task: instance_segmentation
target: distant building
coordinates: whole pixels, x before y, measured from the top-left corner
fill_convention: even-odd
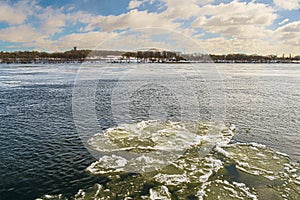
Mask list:
[[[77,47],[75,45],[73,48],[74,51],[77,51]]]

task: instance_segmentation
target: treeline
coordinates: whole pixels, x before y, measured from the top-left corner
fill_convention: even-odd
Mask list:
[[[52,62],[50,61],[57,62],[80,61],[81,61],[86,57],[88,56],[91,51],[92,50],[78,50],[80,51],[74,50],[69,50],[71,51],[61,52],[56,52],[52,53],[35,51],[23,51],[9,52],[5,52],[1,51],[0,54],[0,61],[3,63],[21,63],[40,62]]]
[[[245,62],[258,62],[262,63],[269,62],[285,62],[300,61],[300,56],[295,56],[293,57],[290,55],[287,57],[283,55],[284,56],[271,55],[265,56],[259,55],[253,54],[255,55],[237,54],[228,54],[226,55],[210,55],[210,58],[215,62],[224,62],[228,61]]]
[[[74,49],[69,51],[63,52],[56,52],[52,53],[35,51],[26,51],[6,52],[0,51],[0,62],[5,63],[30,63],[34,62],[38,63],[45,62],[54,62],[52,63],[61,62],[82,62],[86,60],[90,61],[97,60],[101,61],[108,57],[120,57],[117,59],[123,60],[133,58],[137,59],[142,62],[175,61],[185,60],[178,52],[164,51],[145,51],[129,52],[123,51],[101,50],[78,50]],[[115,59],[117,58],[109,58],[111,59]]]
[[[52,63],[63,62],[83,62],[84,60],[93,61],[106,61],[110,59],[119,60],[121,61],[134,59],[139,62],[178,62],[182,61],[205,62],[224,62],[222,63],[231,62],[257,62],[261,63],[276,62],[300,62],[300,56],[295,56],[293,57],[290,55],[286,57],[284,55],[279,57],[275,55],[264,56],[260,55],[232,54],[223,55],[205,54],[197,53],[187,54],[183,54],[179,52],[167,51],[160,51],[156,49],[151,49],[144,51],[136,51],[130,52],[122,51],[100,50],[78,50],[75,48],[69,51],[49,53],[47,52],[32,51],[0,52],[0,63],[39,63],[48,62]]]
[[[180,52],[164,51],[153,50],[149,50],[147,51],[128,52],[127,52],[123,54],[122,55],[124,59],[128,59],[133,58],[137,59],[140,62],[177,62],[182,60],[186,60],[181,54]]]

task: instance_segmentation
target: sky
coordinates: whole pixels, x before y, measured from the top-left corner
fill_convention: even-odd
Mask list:
[[[205,52],[215,54],[221,54],[238,53],[268,55],[280,55],[285,54],[300,55],[300,0],[166,0],[40,0],[0,0],[0,51],[21,51],[34,50],[51,52],[71,50],[75,45],[78,49],[134,50],[152,48],[175,50],[186,52]]]

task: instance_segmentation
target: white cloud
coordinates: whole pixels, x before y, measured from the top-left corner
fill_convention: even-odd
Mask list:
[[[128,9],[132,9],[140,7],[143,3],[145,1],[141,0],[131,0],[128,6]]]
[[[186,1],[180,0],[161,0],[159,1],[164,2],[167,8],[165,12],[162,14],[166,17],[173,19],[188,19],[191,17],[193,17],[201,15],[200,8],[201,6],[209,4],[215,1],[216,0],[190,0]]]
[[[200,4],[198,0],[183,1],[181,0],[162,0],[166,5],[167,6],[167,10],[163,13],[164,15],[165,16],[172,19],[187,19],[191,17],[191,16],[195,16],[199,14],[199,12]]]
[[[62,27],[66,26],[65,25],[65,21],[60,18],[56,16],[57,17],[54,17],[50,19],[49,19],[42,24],[41,28],[48,32],[49,33],[57,33],[62,31]]]
[[[31,7],[36,3],[33,0],[30,4],[30,1],[24,1],[26,0],[13,4],[9,4],[8,2],[4,1],[0,1],[0,23],[2,22],[7,23],[10,25],[20,24],[24,23],[28,16],[28,15],[32,13],[32,10],[28,8]]]
[[[299,49],[298,50],[299,52],[300,38],[300,34],[299,36],[300,28],[300,21],[296,21],[296,22],[289,23],[285,25],[278,28],[275,32],[275,34],[276,38],[281,45],[289,45],[294,46]]]
[[[113,37],[117,37],[117,33],[116,33],[93,31],[94,32],[82,33],[74,33],[66,35],[62,37],[57,41],[56,45],[59,46],[60,49],[69,49],[75,46],[77,46],[81,48],[89,48],[93,49],[94,48],[98,45],[102,43],[106,40],[108,40]]]
[[[154,33],[149,28],[150,34],[149,32],[148,34],[146,30],[140,30],[143,32],[137,31],[135,31],[124,34],[121,34],[116,37],[106,41],[98,47],[98,49],[105,48],[111,48],[117,50],[117,49],[124,50],[132,50],[147,49],[155,47],[155,48],[164,49],[170,49],[171,45],[164,41],[158,40],[160,41],[154,41],[150,36]]]
[[[219,34],[223,36],[231,37],[239,39],[261,39],[269,34],[268,26],[272,24],[277,17],[274,9],[266,5],[252,2],[248,3],[235,1],[231,1],[233,2],[226,4],[222,3],[218,5],[208,5],[201,7],[199,11],[202,15],[197,18],[192,25],[192,27],[196,28],[198,27],[203,29],[212,33]]]
[[[286,18],[279,23],[278,24],[278,25],[282,25],[290,21],[288,20],[290,19]]]
[[[90,32],[86,33],[74,33],[63,36],[56,40],[51,40],[47,38],[40,37],[40,38],[33,41],[34,42],[26,43],[22,44],[23,47],[35,47],[36,50],[44,50],[53,52],[58,51],[64,51],[70,49],[71,49],[75,46],[79,47],[81,49],[91,49],[95,48],[97,44],[99,44],[103,42],[109,38],[116,36],[117,34],[113,33],[93,32]]]
[[[40,20],[41,25],[40,26],[41,32],[42,30],[44,34],[51,36],[50,35],[61,32],[66,25],[72,25],[77,19],[76,12],[68,14],[65,14],[64,11],[65,8],[63,7],[59,9],[55,9],[50,6],[45,8],[40,8],[38,12],[34,15]],[[66,7],[66,10],[69,10],[70,7]]]
[[[123,30],[128,28],[135,29],[137,28],[156,27],[172,28],[175,29],[179,27],[179,23],[172,22],[172,20],[166,17],[161,14],[156,13],[152,13],[145,11],[139,11],[134,9],[126,13],[116,16],[112,15],[108,16],[99,16],[85,15],[85,17],[80,17],[80,21],[85,23],[88,25],[82,30],[87,31],[94,30],[96,28],[100,28],[103,32],[108,32],[116,30]]]
[[[38,39],[44,37],[38,30],[29,25],[21,25],[17,26],[13,26],[3,29],[1,29],[0,34],[0,40],[11,42],[13,42],[28,43],[33,42]]]
[[[46,49],[49,51],[63,51],[67,49],[71,49],[75,46],[81,49],[99,49],[122,50],[135,50],[143,48],[152,47],[163,48],[168,49],[172,49],[172,46],[162,41],[155,41],[151,39],[151,34],[145,33],[148,31],[144,31],[141,35],[139,31],[133,31],[129,33],[124,34],[120,34],[112,32],[106,32],[92,31],[94,32],[80,33],[75,33],[66,35],[62,37],[55,41],[49,40],[44,40],[38,41],[33,45],[41,49]]]
[[[300,8],[300,0],[273,0],[274,4],[283,9],[290,10],[295,10]]]
[[[250,42],[244,43],[246,42],[242,39],[236,39],[232,38],[230,39],[223,37],[219,37],[217,38],[213,38],[206,40],[204,40],[200,41],[201,46],[209,53],[220,54],[237,53],[256,54],[266,55],[267,54],[276,54],[281,51],[281,47],[275,46],[267,41],[262,40],[258,39],[254,39]]]

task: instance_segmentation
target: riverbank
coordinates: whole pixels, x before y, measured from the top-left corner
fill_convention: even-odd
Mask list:
[[[28,51],[20,52],[22,51],[14,52],[0,52],[0,63],[12,64],[27,64],[34,63],[38,64],[45,63],[81,63],[85,62],[96,63],[212,63],[210,62],[219,63],[285,63],[300,64],[300,56],[295,56],[289,55],[288,57],[284,56],[270,55],[265,56],[253,54],[254,55],[238,54],[217,55],[202,53],[184,53],[173,51],[169,51],[153,49],[142,51],[133,51],[129,52],[125,51],[105,50],[78,50],[74,48],[70,51],[49,53],[48,52]]]

